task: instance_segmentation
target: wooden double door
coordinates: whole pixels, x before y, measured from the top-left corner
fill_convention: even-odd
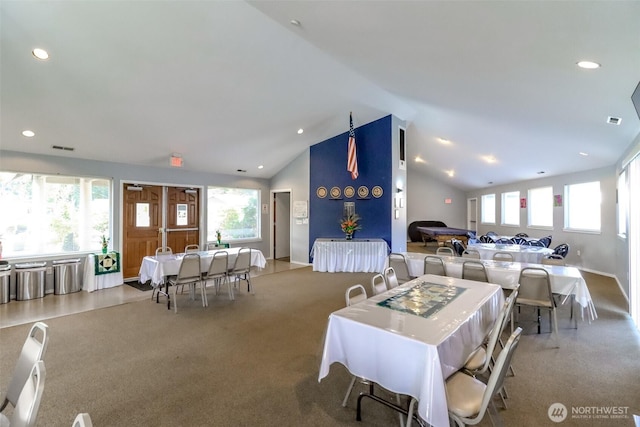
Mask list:
[[[157,247],[168,246],[176,253],[183,252],[186,245],[199,244],[200,240],[200,189],[193,188],[147,185],[139,185],[124,183],[122,188],[123,200],[123,241],[121,258],[124,280],[137,277],[144,256],[154,255]]]

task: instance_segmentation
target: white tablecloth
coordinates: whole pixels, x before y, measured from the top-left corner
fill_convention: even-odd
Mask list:
[[[95,254],[89,254],[86,259],[83,274],[83,285],[82,289],[88,292],[94,292],[92,291],[118,286],[124,284],[121,267],[119,272],[96,275],[95,272]]]
[[[419,400],[418,411],[421,417],[435,427],[449,426],[444,380],[463,366],[470,353],[481,344],[497,317],[504,301],[503,293],[500,286],[441,276],[425,275],[362,302],[334,312],[329,317],[318,381],[329,374],[330,365],[335,362],[341,363],[354,375],[368,379],[393,392],[412,396]],[[381,306],[377,304],[424,282],[465,288],[462,294],[444,306],[441,310],[427,318]]]
[[[490,260],[481,260],[485,267],[489,282],[497,284],[506,289],[512,289],[518,283],[521,270],[526,267],[544,268],[549,274],[552,291],[561,295],[573,295],[582,308],[582,315],[587,312],[589,320],[594,320],[598,317],[586,283],[579,270],[575,267],[513,262],[502,262]],[[466,258],[432,255],[441,258],[444,263],[447,276],[462,278],[462,262],[470,260]],[[421,253],[405,252],[410,275],[415,276],[423,274],[424,268],[424,258],[427,254]],[[566,297],[562,302],[566,302]]]
[[[373,272],[382,273],[384,268],[389,249],[388,245],[384,239],[356,239],[352,240],[340,239],[330,239],[320,238],[315,240],[311,253],[313,260],[313,271],[328,272]]]
[[[156,285],[161,284],[166,276],[177,275],[184,253],[179,254],[148,256],[144,257],[142,263],[139,273],[139,280],[142,284],[149,280]],[[228,263],[231,269],[240,249],[240,247],[223,249],[195,252],[200,255],[201,265],[201,272],[207,272],[214,254],[221,251],[226,251],[229,255]],[[266,266],[266,260],[261,251],[256,249],[251,249],[251,265],[263,268]]]
[[[543,257],[554,252],[552,249],[544,247],[539,247],[522,245],[483,243],[468,244],[469,249],[477,250],[480,254],[481,259],[486,260],[492,260],[495,253],[498,252],[507,252],[512,254],[515,262],[523,262],[540,264]]]

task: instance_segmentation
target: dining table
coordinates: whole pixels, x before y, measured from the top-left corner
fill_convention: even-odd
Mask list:
[[[150,281],[155,285],[160,285],[164,283],[167,276],[177,275],[183,258],[185,253],[177,253],[175,254],[169,254],[144,257],[139,272],[139,282],[144,283]],[[224,251],[228,253],[229,257],[228,259],[229,267],[232,267],[238,254],[240,247],[224,248],[214,250],[191,252],[200,255],[201,272],[207,272],[212,259],[215,253]],[[260,250],[255,249],[251,249],[251,265],[263,269],[266,265],[266,259]]]
[[[478,251],[481,259],[488,260],[492,260],[495,253],[500,252],[505,252],[509,253],[513,256],[514,261],[540,264],[544,256],[549,255],[553,253],[553,249],[544,247],[510,244],[486,243],[470,243],[467,248]]]
[[[581,308],[582,320],[586,314],[589,322],[597,319],[597,313],[586,282],[582,276],[579,269],[573,266],[566,266],[486,260],[472,260],[479,261],[484,265],[489,282],[496,284],[507,290],[514,289],[518,284],[521,270],[526,267],[541,268],[548,272],[550,280],[552,292],[564,296],[560,304],[565,304],[569,299],[578,303]],[[472,259],[461,257],[410,252],[404,252],[410,276],[414,277],[422,275],[424,271],[424,256],[433,256],[443,259],[446,276],[462,278],[463,263]]]
[[[366,379],[394,393],[408,395],[418,399],[418,414],[431,425],[437,427],[449,425],[445,385],[445,379],[463,367],[468,357],[484,340],[498,316],[504,301],[502,289],[498,285],[435,275],[423,275],[394,288],[329,314],[318,378],[319,382],[328,375],[332,364],[337,362],[345,366],[352,375]],[[359,398],[370,397],[379,401],[380,397],[362,393]],[[403,409],[387,402],[385,404],[406,413]]]

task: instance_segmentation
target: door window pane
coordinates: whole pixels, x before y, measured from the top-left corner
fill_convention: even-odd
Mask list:
[[[150,223],[149,204],[147,203],[136,203],[136,227],[149,227]]]

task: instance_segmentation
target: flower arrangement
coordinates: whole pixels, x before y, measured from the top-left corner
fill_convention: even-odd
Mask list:
[[[216,230],[216,238],[219,245],[221,242],[221,232],[220,230]]]
[[[357,214],[353,214],[342,218],[340,222],[341,229],[347,236],[347,238],[350,238],[356,230],[360,230],[362,227],[358,222],[361,218]]]
[[[108,249],[108,246],[110,239],[103,234],[100,239],[102,250],[103,253],[106,253]]]

